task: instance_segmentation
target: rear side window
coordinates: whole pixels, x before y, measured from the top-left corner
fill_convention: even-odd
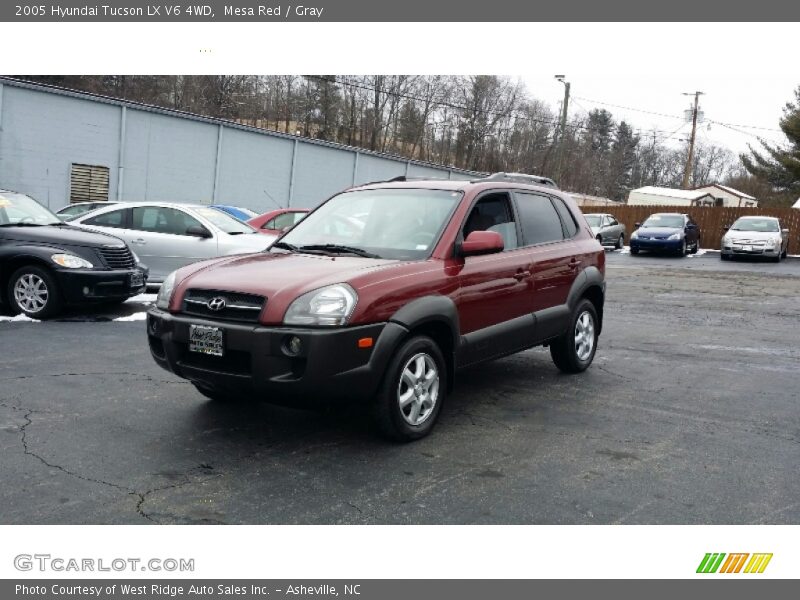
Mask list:
[[[123,228],[125,225],[125,215],[126,209],[121,209],[101,214],[86,220],[84,224],[118,228]]]
[[[561,198],[553,198],[553,202],[562,220],[564,227],[564,233],[566,238],[572,238],[577,234],[578,226],[572,213]],[[610,226],[616,224],[613,219],[606,217]]]
[[[132,228],[138,230],[159,233],[177,235],[186,235],[187,229],[196,226],[201,226],[200,222],[182,211],[167,207],[137,207],[133,209]]]
[[[548,197],[535,194],[516,192],[517,206],[525,244],[530,245],[562,240],[564,237],[561,219],[552,202]]]

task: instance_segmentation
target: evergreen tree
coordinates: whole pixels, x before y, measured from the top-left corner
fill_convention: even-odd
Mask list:
[[[779,123],[781,129],[788,139],[789,145],[784,147],[773,146],[761,139],[763,150],[759,152],[750,147],[751,156],[742,155],[741,159],[747,170],[757,177],[766,181],[779,190],[789,191],[793,193],[800,192],[800,85],[795,92],[795,103],[788,102],[784,109],[784,114]]]

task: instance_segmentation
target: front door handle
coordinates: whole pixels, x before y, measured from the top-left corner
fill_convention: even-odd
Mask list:
[[[569,264],[569,267],[574,270],[575,269],[580,265],[582,261],[572,258]]]
[[[130,243],[134,245],[145,245],[146,243],[145,239],[139,238],[138,239],[132,240]]]
[[[513,276],[517,281],[521,281],[526,278],[530,277],[531,274],[530,271],[521,271],[521,270],[516,273]]]

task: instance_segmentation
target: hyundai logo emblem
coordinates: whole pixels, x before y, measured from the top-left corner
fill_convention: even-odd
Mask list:
[[[226,306],[226,299],[223,297],[214,297],[207,302],[207,306],[209,310],[214,311],[218,311],[223,310]]]

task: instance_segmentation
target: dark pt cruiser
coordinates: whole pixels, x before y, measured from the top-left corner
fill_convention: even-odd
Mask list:
[[[87,231],[63,222],[51,212],[26,195],[0,190],[0,304],[7,304],[14,313],[23,313],[29,317],[39,319],[51,317],[59,313],[65,305],[77,305],[101,302],[121,302],[145,290],[148,271],[122,240],[109,235]]]

